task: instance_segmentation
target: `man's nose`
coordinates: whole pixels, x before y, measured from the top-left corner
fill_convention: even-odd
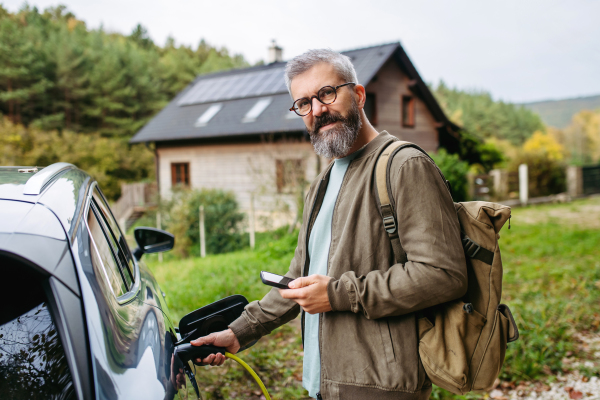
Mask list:
[[[312,112],[313,116],[317,117],[327,111],[327,106],[320,102],[317,98],[313,98],[312,101]]]

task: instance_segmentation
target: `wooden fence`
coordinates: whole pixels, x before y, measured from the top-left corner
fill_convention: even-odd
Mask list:
[[[138,219],[151,208],[156,207],[157,194],[157,187],[156,183],[133,183],[129,184],[122,184],[121,189],[121,196],[112,207],[113,214],[123,229],[127,230]]]
[[[585,195],[600,193],[600,164],[595,166],[582,167],[583,193]]]

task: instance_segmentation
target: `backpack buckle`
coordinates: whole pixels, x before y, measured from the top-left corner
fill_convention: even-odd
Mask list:
[[[393,234],[396,230],[397,228],[394,217],[392,216],[388,216],[383,218],[383,222],[384,228],[389,234]]]
[[[462,240],[463,244],[463,247],[466,253],[470,258],[474,258],[481,248],[482,247],[468,237],[466,237]]]

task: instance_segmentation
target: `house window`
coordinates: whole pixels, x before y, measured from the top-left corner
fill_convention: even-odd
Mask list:
[[[242,120],[243,123],[254,122],[271,103],[272,101],[272,97],[268,97],[270,98],[266,98],[258,100],[251,109],[247,112]]]
[[[366,101],[364,106],[364,110],[367,118],[371,123],[373,125],[377,125],[377,120],[376,99],[376,95],[373,93],[367,93],[366,96]]]
[[[224,104],[220,103],[218,104],[214,104],[209,107],[197,120],[194,125],[196,127],[202,127],[206,126],[211,119],[222,109],[223,105]]]
[[[171,163],[171,170],[172,186],[181,185],[188,186],[190,185],[189,170],[189,163]]]
[[[415,127],[415,107],[416,109],[415,98],[412,96],[402,96],[402,125],[405,127]]]
[[[299,159],[289,159],[287,160],[276,160],[276,177],[277,193],[288,193],[304,183],[304,169],[303,160]]]

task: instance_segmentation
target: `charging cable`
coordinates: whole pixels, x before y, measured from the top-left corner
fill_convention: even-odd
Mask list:
[[[226,351],[225,348],[210,345],[194,346],[189,343],[182,343],[184,344],[177,345],[175,349],[175,354],[181,361],[184,365],[191,361],[204,358],[211,354],[221,353],[225,355],[225,357],[232,359],[244,367],[251,375],[259,385],[266,399],[267,400],[272,400],[265,386],[259,377],[250,366],[238,357]],[[198,396],[200,396],[199,391],[196,386],[195,388]],[[189,377],[193,381],[193,375]]]
[[[267,400],[271,400],[271,398],[265,386],[262,381],[252,368],[246,363],[238,357],[228,352],[225,352],[225,357],[229,358],[237,362],[245,368],[252,376],[258,384],[260,387],[262,392]]]

